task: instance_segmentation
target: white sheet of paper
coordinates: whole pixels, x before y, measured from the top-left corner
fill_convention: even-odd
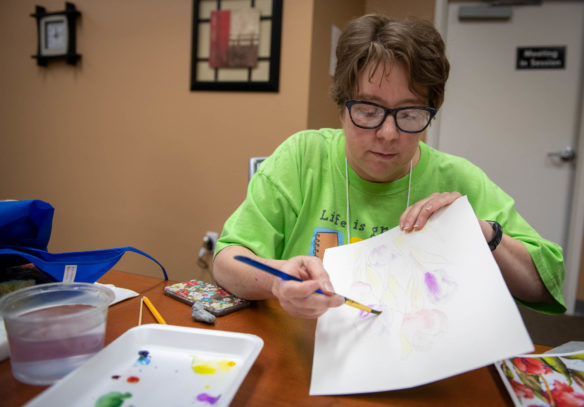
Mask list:
[[[325,250],[324,265],[330,276],[336,292],[382,311],[381,315],[368,314],[346,305],[328,310],[317,322],[310,395],[349,394],[393,390],[417,386],[481,367],[513,355],[531,352],[534,348],[516,305],[504,282],[499,269],[486,243],[475,215],[466,197],[461,197],[452,204],[433,215],[421,231],[406,233],[397,228],[363,241]]]
[[[110,306],[127,299],[135,297],[139,295],[138,293],[132,290],[124,288],[118,287],[112,284],[102,284],[97,282],[93,284],[95,284],[104,286],[110,288],[114,293],[114,298],[110,304]]]

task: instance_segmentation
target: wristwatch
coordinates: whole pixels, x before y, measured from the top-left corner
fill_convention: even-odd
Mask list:
[[[487,220],[486,222],[488,222],[492,227],[495,233],[495,234],[492,240],[488,242],[489,248],[490,246],[491,251],[494,251],[501,241],[502,239],[503,231],[502,227],[498,222],[494,221]]]

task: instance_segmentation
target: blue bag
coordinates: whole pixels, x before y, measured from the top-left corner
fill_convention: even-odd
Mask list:
[[[34,248],[42,250],[46,250],[48,245],[52,228],[52,220],[54,212],[54,208],[48,203],[38,200],[29,200],[27,201],[4,201],[0,202],[0,247],[10,245]]]
[[[52,219],[55,209],[49,204],[39,200],[30,200],[26,201],[0,201],[0,266],[5,267],[28,262],[32,263],[39,269],[58,281],[95,282],[115,265],[128,250],[141,254],[157,263],[161,267],[165,280],[168,280],[166,270],[156,259],[144,252],[130,246],[112,249],[63,253],[48,253],[47,248],[52,227]]]

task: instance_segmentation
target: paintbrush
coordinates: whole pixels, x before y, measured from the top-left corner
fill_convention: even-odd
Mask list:
[[[247,264],[254,267],[278,277],[284,280],[291,280],[295,281],[302,282],[303,280],[260,262],[248,257],[238,255],[233,257],[239,261]],[[355,308],[377,315],[381,314],[382,311],[373,309],[358,302],[343,296],[346,304]],[[316,290],[316,292],[322,294],[326,294],[320,289]]]

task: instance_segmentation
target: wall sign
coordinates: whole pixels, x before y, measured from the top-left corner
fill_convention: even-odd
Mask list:
[[[516,69],[565,69],[566,47],[564,46],[557,46],[549,47],[518,47],[517,52]]]

